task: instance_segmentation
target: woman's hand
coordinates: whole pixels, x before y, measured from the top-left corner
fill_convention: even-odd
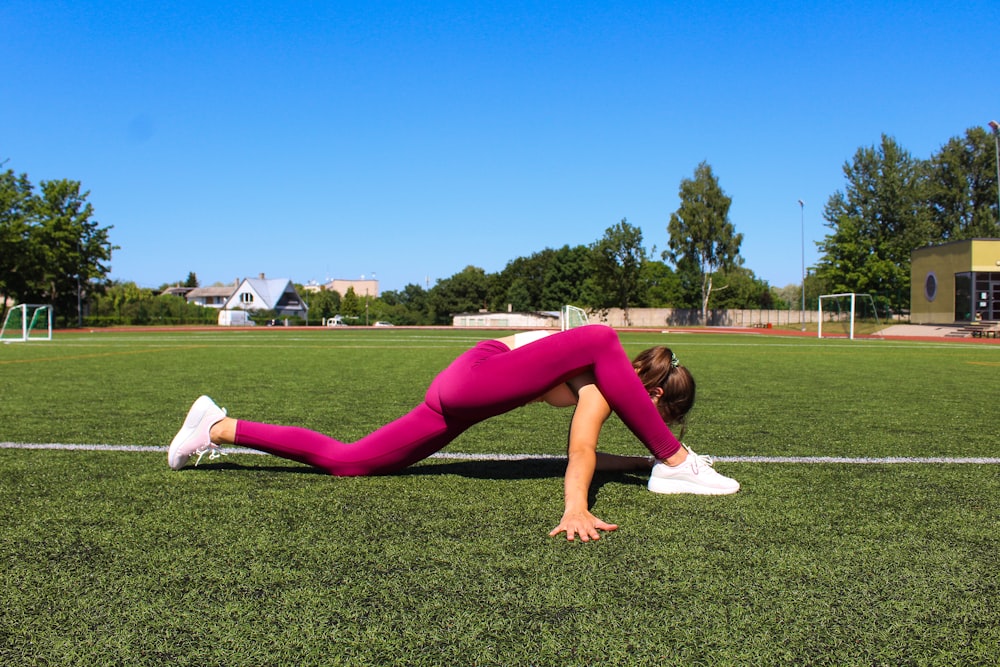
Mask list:
[[[615,524],[608,524],[585,510],[565,512],[559,525],[549,533],[550,537],[554,537],[565,531],[567,541],[574,541],[577,535],[582,542],[600,539],[601,535],[599,531],[613,531],[619,527]]]

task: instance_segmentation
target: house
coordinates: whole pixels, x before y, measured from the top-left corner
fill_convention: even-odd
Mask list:
[[[221,309],[233,294],[241,283],[237,280],[231,285],[203,287],[196,288],[188,292],[185,297],[188,302],[205,307],[216,308]]]
[[[980,321],[1000,321],[1000,239],[969,239],[915,249],[911,255],[911,322],[919,324],[932,324]]]
[[[289,279],[267,279],[263,273],[257,278],[247,278],[242,280],[220,307],[225,311],[274,311],[278,318],[297,317],[305,320],[308,308]]]

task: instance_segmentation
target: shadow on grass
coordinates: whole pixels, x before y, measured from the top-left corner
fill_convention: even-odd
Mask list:
[[[432,460],[418,463],[410,467],[384,476],[414,477],[427,476],[454,475],[473,479],[496,480],[520,480],[560,478],[565,474],[566,463],[565,459],[537,458],[524,458],[515,460],[482,460],[452,461],[439,463]],[[325,470],[292,462],[287,465],[270,465],[256,466],[224,461],[200,465],[190,470],[207,472],[222,470],[321,475],[329,475]],[[648,475],[637,472],[621,471],[617,472],[596,472],[590,488],[590,501],[592,505],[596,495],[605,484],[612,483],[645,486]]]

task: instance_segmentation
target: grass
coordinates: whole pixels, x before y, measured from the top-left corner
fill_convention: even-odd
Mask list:
[[[560,460],[476,461],[434,459],[387,478],[336,479],[273,457],[237,454],[176,473],[166,468],[164,452],[0,450],[1,553],[5,564],[0,611],[0,662],[29,665],[324,665],[995,664],[999,661],[1000,479],[996,465],[888,465],[719,463],[720,470],[742,481],[741,493],[725,498],[669,497],[647,493],[640,475],[603,475],[594,481],[594,513],[622,527],[595,544],[574,544],[546,536],[562,514]],[[234,416],[305,425],[350,440],[418,402],[429,379],[457,353],[489,332],[385,330],[58,334],[54,341],[0,347],[1,441],[163,445],[170,439],[191,400],[202,391],[215,396]],[[999,346],[801,339],[759,335],[622,334],[630,353],[666,341],[699,380],[699,398],[687,439],[697,450],[719,455],[995,457]],[[564,445],[569,412],[532,406],[471,429],[448,449],[461,452],[559,454]],[[621,423],[611,422],[601,444],[607,452],[642,453]]]

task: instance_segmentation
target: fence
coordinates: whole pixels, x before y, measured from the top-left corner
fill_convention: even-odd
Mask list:
[[[616,327],[652,328],[670,326],[696,326],[701,325],[725,327],[765,327],[769,324],[775,327],[818,323],[818,314],[816,310],[767,310],[740,309],[712,310],[708,311],[708,322],[702,322],[700,309],[644,308],[629,309],[627,321],[623,310],[614,308],[590,314],[591,321],[600,321]],[[824,321],[830,321],[832,315],[824,312]],[[902,316],[895,316],[892,320],[900,320]]]

